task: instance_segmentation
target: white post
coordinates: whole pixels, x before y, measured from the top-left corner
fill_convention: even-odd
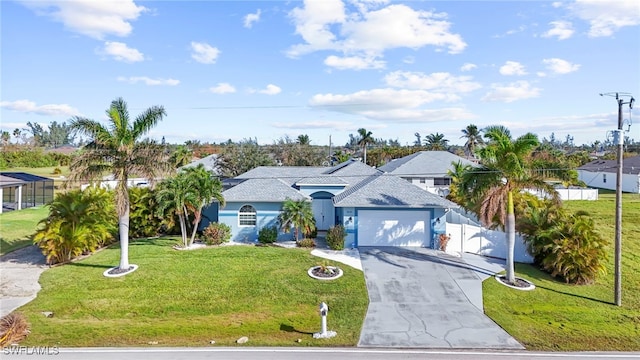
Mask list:
[[[326,303],[323,301],[320,305],[319,310],[321,317],[321,332],[319,333],[314,333],[313,336],[315,338],[329,338],[333,337],[337,335],[335,331],[328,331],[327,328],[326,318],[328,313],[328,307]]]
[[[22,208],[22,185],[19,185],[17,188],[16,195],[17,205],[17,209],[15,210],[21,210]]]

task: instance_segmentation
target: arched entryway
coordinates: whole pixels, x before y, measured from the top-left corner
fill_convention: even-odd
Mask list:
[[[312,199],[312,207],[317,229],[321,231],[328,230],[331,226],[335,225],[335,210],[332,199],[334,195],[325,191],[322,191],[311,194]]]

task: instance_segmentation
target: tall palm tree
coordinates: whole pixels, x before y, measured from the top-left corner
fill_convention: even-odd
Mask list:
[[[193,151],[186,145],[178,145],[171,155],[170,160],[174,167],[175,168],[179,168],[190,163],[193,159]]]
[[[301,145],[310,145],[311,140],[307,134],[302,134],[297,137],[296,142]]]
[[[187,220],[188,216],[188,204],[198,203],[198,199],[187,173],[182,172],[172,177],[164,180],[159,184],[156,198],[158,205],[157,212],[163,215],[178,216],[181,232],[183,247],[187,248],[190,244],[188,238]]]
[[[425,145],[428,150],[446,150],[448,146],[448,140],[445,139],[445,135],[437,132],[434,134],[430,134],[425,136],[424,141]]]
[[[278,219],[282,229],[284,232],[288,232],[293,227],[295,240],[298,241],[298,235],[300,232],[308,234],[312,232],[315,228],[315,222],[311,204],[312,203],[304,199],[298,200],[287,199],[283,204],[282,210]]]
[[[528,156],[539,144],[538,137],[530,132],[513,140],[508,129],[502,126],[490,126],[483,131],[487,140],[486,146],[478,150],[483,164],[479,167],[469,167],[464,173],[459,188],[462,193],[455,194],[466,197],[468,203],[475,204],[475,211],[485,226],[505,228],[507,236],[507,281],[515,283],[513,258],[515,242],[515,220],[513,198],[514,193],[518,194],[525,189],[541,190],[550,196],[555,203],[560,201],[557,193],[553,187],[545,182],[540,172],[533,168],[527,161]]]
[[[210,171],[206,170],[203,164],[199,164],[198,166],[184,169],[185,175],[190,186],[190,191],[194,192],[193,202],[187,203],[187,207],[192,209],[194,216],[191,240],[189,245],[193,243],[202,215],[202,209],[214,200],[218,201],[221,207],[225,205],[225,201],[222,195],[222,184],[218,178],[214,177]]]
[[[464,135],[460,137],[467,139],[464,145],[465,154],[468,156],[474,156],[475,152],[479,145],[483,144],[484,140],[482,138],[481,131],[475,124],[469,124],[466,128],[461,130]]]
[[[367,164],[367,146],[375,142],[374,138],[372,136],[372,132],[368,131],[364,128],[359,128],[361,129],[358,129],[359,138],[357,144],[363,148],[363,151],[364,163]]]
[[[71,179],[75,181],[84,181],[97,179],[106,174],[111,174],[116,182],[115,196],[116,210],[118,216],[119,236],[121,252],[119,270],[124,271],[131,270],[128,259],[129,225],[129,197],[127,185],[130,176],[135,175],[143,177],[152,181],[166,171],[167,157],[162,146],[149,139],[141,139],[167,114],[162,106],[152,106],[141,113],[131,122],[126,102],[120,97],[111,102],[110,108],[106,112],[108,119],[107,127],[95,120],[77,116],[73,117],[70,124],[72,130],[89,137],[89,142],[83,149],[82,153],[74,159],[70,165]]]

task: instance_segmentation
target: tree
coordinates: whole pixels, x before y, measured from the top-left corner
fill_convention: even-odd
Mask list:
[[[304,134],[298,136],[296,142],[301,145],[310,145],[311,140],[310,139],[308,135]]]
[[[421,145],[422,147],[422,140],[421,136],[419,132],[417,132],[413,135],[417,138],[416,139],[414,142],[414,146],[420,147]]]
[[[170,160],[174,168],[179,168],[188,164],[193,160],[193,151],[186,145],[178,145],[171,155]]]
[[[282,210],[278,218],[280,224],[283,231],[287,234],[293,226],[295,241],[299,240],[298,235],[301,229],[303,233],[311,233],[315,228],[315,222],[311,204],[312,203],[304,199],[298,200],[287,199],[283,204]]]
[[[464,197],[466,202],[474,207],[474,211],[485,225],[491,227],[503,227],[507,234],[507,281],[513,284],[515,280],[513,258],[515,242],[515,216],[513,198],[514,193],[519,193],[525,189],[541,190],[550,196],[556,204],[560,201],[558,195],[553,186],[546,183],[538,169],[531,168],[526,159],[539,144],[538,137],[530,132],[513,140],[508,129],[502,126],[490,126],[485,129],[486,146],[478,150],[482,163],[481,167],[469,167],[464,173],[456,195]]]
[[[225,146],[222,151],[219,160],[219,165],[224,175],[230,177],[235,177],[256,167],[261,166],[270,166],[276,164],[265,150],[257,144],[257,140],[251,139],[245,139],[237,143],[231,143]]]
[[[219,179],[214,177],[210,171],[206,170],[203,164],[200,164],[196,167],[187,168],[183,170],[189,184],[190,189],[194,194],[192,202],[190,200],[187,204],[187,207],[192,209],[194,215],[192,235],[189,245],[193,243],[202,215],[202,209],[214,200],[218,201],[221,207],[225,206],[225,201],[222,195],[222,184]]]
[[[437,132],[434,134],[430,134],[424,137],[424,142],[427,150],[446,150],[448,145],[448,140],[445,139],[445,135]]]
[[[12,134],[16,139],[16,143],[18,143],[18,141],[21,137],[22,133],[21,129],[18,128],[14,129],[14,130]]]
[[[2,131],[0,135],[0,139],[3,146],[5,146],[9,144],[11,136],[9,132],[7,131]]]
[[[476,150],[478,146],[484,143],[481,134],[481,130],[478,129],[476,125],[470,123],[466,128],[462,130],[463,136],[460,137],[467,139],[464,145],[465,154],[468,156],[474,156]]]
[[[372,132],[368,131],[364,128],[359,128],[358,131],[359,136],[357,144],[358,146],[362,147],[363,151],[363,153],[364,163],[367,164],[367,146],[370,144],[374,143],[374,140],[372,136]]]
[[[181,172],[176,175],[162,181],[158,186],[158,190],[156,194],[156,200],[158,204],[158,213],[162,215],[178,215],[181,232],[183,247],[187,248],[191,245],[188,239],[188,233],[187,224],[188,212],[187,205],[198,203],[198,198],[191,182],[186,172]]]
[[[127,184],[131,175],[141,176],[152,182],[167,170],[168,159],[163,147],[152,140],[142,138],[167,114],[162,106],[152,106],[141,113],[131,122],[126,102],[121,98],[114,99],[106,112],[108,119],[108,128],[97,121],[77,116],[73,117],[71,121],[71,129],[89,137],[89,142],[72,162],[70,166],[72,181],[77,182],[97,179],[110,172],[116,182],[115,195],[116,210],[118,217],[120,247],[121,251],[119,271],[128,271],[130,267],[128,259],[129,221],[130,202]]]

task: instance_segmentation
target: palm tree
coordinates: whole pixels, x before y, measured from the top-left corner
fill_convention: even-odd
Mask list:
[[[193,159],[193,151],[186,145],[178,145],[177,147],[171,155],[170,160],[174,167],[175,168],[179,168],[190,163]]]
[[[111,102],[110,108],[106,112],[108,119],[108,127],[97,121],[77,116],[73,117],[70,124],[72,130],[90,137],[89,143],[83,148],[82,153],[74,159],[70,165],[72,181],[86,181],[100,178],[107,173],[111,174],[117,183],[115,191],[116,212],[118,216],[119,236],[121,252],[119,270],[124,271],[131,270],[128,259],[129,225],[129,215],[130,203],[127,185],[129,176],[134,175],[141,176],[153,181],[165,171],[167,160],[163,147],[154,141],[147,139],[141,139],[167,114],[162,106],[152,106],[141,113],[131,122],[126,102],[120,97]]]
[[[503,227],[507,234],[507,281],[515,284],[513,257],[515,242],[515,219],[513,199],[513,193],[519,194],[523,189],[530,189],[541,190],[550,196],[556,204],[560,201],[558,195],[553,186],[546,183],[539,172],[527,162],[527,158],[539,144],[538,137],[530,132],[513,140],[508,129],[502,126],[489,126],[484,131],[487,141],[486,146],[478,150],[483,166],[467,168],[462,177],[462,182],[459,187],[461,192],[456,195],[465,197],[467,203],[474,204],[475,211],[486,226],[495,227]]]
[[[301,145],[310,145],[311,140],[310,139],[308,135],[304,134],[298,136],[296,142]]]
[[[205,169],[204,164],[199,164],[198,166],[184,169],[184,172],[190,185],[190,189],[194,194],[194,203],[188,202],[187,207],[192,209],[194,215],[192,235],[189,245],[193,243],[202,215],[202,209],[214,200],[218,201],[221,207],[226,203],[222,194],[222,184],[219,179],[215,178],[211,172]]]
[[[358,129],[359,138],[357,144],[363,148],[363,151],[364,163],[367,164],[367,146],[375,142],[374,138],[372,136],[372,132],[368,131],[364,128],[359,128],[361,129]]]
[[[162,215],[177,215],[179,220],[183,247],[189,247],[187,223],[188,213],[187,205],[197,203],[198,199],[188,176],[184,171],[172,177],[164,180],[158,186],[158,190],[156,194],[156,200],[158,204],[158,213]]]
[[[424,141],[425,145],[428,150],[446,150],[448,146],[448,140],[445,139],[445,135],[437,132],[434,134],[430,134],[424,137]]]
[[[304,233],[311,233],[315,228],[315,223],[311,203],[305,199],[297,200],[287,199],[283,204],[282,210],[278,219],[282,229],[286,234],[293,226],[294,232],[294,237],[297,242],[300,230]]]
[[[462,130],[463,136],[460,137],[467,139],[464,145],[465,155],[473,157],[478,146],[484,143],[483,138],[482,140],[481,132],[476,125],[470,123],[466,128]]]

